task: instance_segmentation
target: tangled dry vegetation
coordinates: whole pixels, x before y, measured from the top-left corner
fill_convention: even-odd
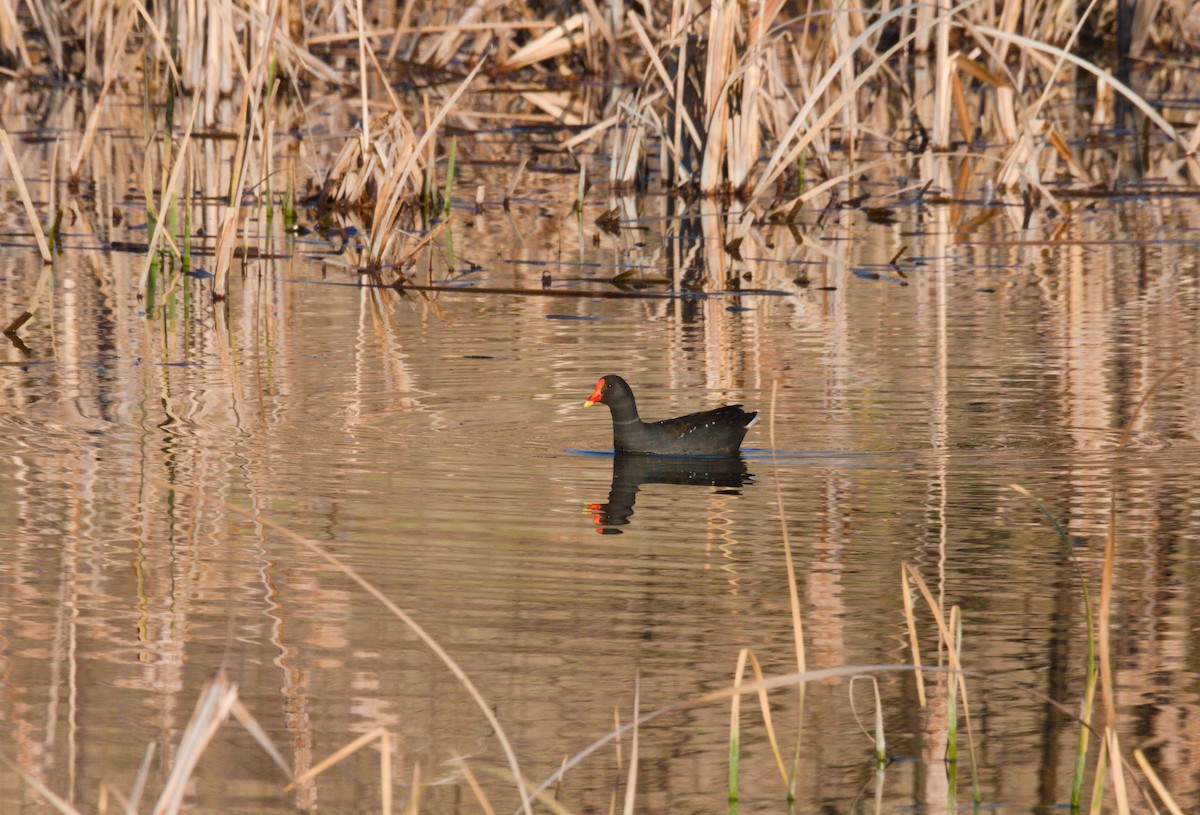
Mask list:
[[[616,190],[673,189],[736,200],[756,218],[786,219],[802,203],[868,181],[948,192],[966,175],[1068,212],[1061,192],[1105,188],[1132,176],[1182,184],[1200,182],[1194,110],[1157,102],[1186,87],[1190,67],[1170,56],[1200,44],[1196,18],[1181,3],[1062,3],[1003,0],[849,8],[822,2],[596,2],[551,6],[495,0],[403,4],[242,2],[82,3],[0,2],[0,54],[7,74],[26,82],[65,81],[79,107],[55,125],[72,187],[112,185],[113,164],[126,164],[129,183],[145,192],[152,246],[186,257],[188,215],[176,208],[196,190],[222,192],[210,233],[217,233],[217,294],[234,253],[257,251],[258,227],[280,205],[288,218],[302,198],[320,211],[354,215],[370,238],[366,262],[376,267],[402,261],[436,210],[438,163],[450,149],[445,127],[466,135],[460,148],[471,157],[518,164],[509,147],[468,138],[481,128],[538,125],[558,129],[561,147],[592,180],[605,175]],[[116,148],[105,133],[139,133],[148,154]],[[1118,78],[1134,61],[1150,67],[1138,93]],[[1134,133],[1135,139],[1089,139],[1115,129]]]

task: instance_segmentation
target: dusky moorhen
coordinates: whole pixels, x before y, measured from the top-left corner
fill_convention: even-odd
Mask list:
[[[746,412],[737,404],[650,423],[643,422],[639,417],[633,392],[624,379],[615,375],[605,375],[598,380],[594,391],[584,403],[585,407],[600,403],[610,407],[613,423],[614,447],[619,454],[624,452],[672,456],[736,456],[748,428],[757,420],[757,412]]]

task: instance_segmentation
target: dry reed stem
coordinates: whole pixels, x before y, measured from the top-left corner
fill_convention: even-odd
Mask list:
[[[517,187],[530,160],[528,156],[523,156],[512,176],[506,189],[503,200],[503,205],[507,208],[516,191]]]
[[[134,12],[132,5],[126,5],[122,11],[122,22],[118,27],[119,33],[106,57],[105,79],[88,120],[78,151],[72,165],[71,178],[74,183],[78,182],[84,160],[89,152],[97,130],[105,99],[117,74],[121,62],[118,55],[123,53],[125,44],[132,25]]]
[[[289,778],[293,778],[293,771],[281,754],[276,748],[265,731],[239,699],[234,704],[232,708],[233,715],[246,731],[258,742],[260,746],[284,773]]]
[[[629,75],[630,71],[627,59],[619,47],[615,33],[604,16],[596,5],[595,0],[583,0],[583,4],[588,13],[592,24],[603,38],[608,49],[608,56],[619,61],[622,74]],[[615,19],[616,24],[621,23],[620,19]]]
[[[185,161],[199,107],[199,89],[191,97],[191,115],[173,167],[166,186],[162,191],[162,204],[168,202],[173,194]],[[139,280],[138,291],[140,295],[145,293],[149,275],[154,263],[158,242],[164,234],[165,224],[164,207],[159,208],[158,216],[155,220],[155,228],[148,243],[147,259]],[[147,197],[147,206],[151,205],[152,197]]]
[[[368,62],[366,56],[368,49],[365,34],[365,14],[363,0],[355,0],[355,23],[358,33],[359,62],[358,67],[362,115],[361,116],[361,128],[362,138],[361,149],[364,156],[369,155],[371,149],[370,126],[370,109],[368,87]]]
[[[913,663],[916,669],[914,676],[916,682],[919,704],[921,708],[925,708],[927,704],[923,675],[921,668],[920,648],[916,628],[913,602],[910,586],[905,574],[906,567],[902,563],[901,570],[901,582],[903,605]]]
[[[126,815],[137,815],[137,810],[133,805],[123,794],[119,789],[103,780],[100,785],[98,800],[96,808],[98,813],[102,815],[106,814],[107,804],[107,797],[112,796],[116,801]]]
[[[488,775],[515,785],[539,804],[545,807],[554,815],[574,815],[570,810],[553,796],[542,789],[536,788],[526,779],[514,777],[511,772],[503,769],[485,766],[481,766],[477,769],[481,774]],[[556,773],[554,777],[560,777],[560,773]]]
[[[179,810],[192,774],[205,750],[230,713],[237,699],[236,685],[229,681],[222,669],[202,690],[191,718],[181,738],[169,776],[152,811],[152,815],[175,815]]]
[[[416,58],[416,62],[436,65],[444,65],[453,57],[463,40],[462,28],[448,30],[439,38],[423,45]],[[472,0],[471,4],[464,10],[455,10],[460,23],[470,24],[477,21],[495,4],[495,0]]]
[[[1121,754],[1118,735],[1113,724],[1109,723],[1106,727],[1106,739],[1109,744],[1109,754],[1119,758],[1111,764],[1113,770],[1112,777],[1114,794],[1118,815],[1130,815],[1129,801],[1125,783],[1123,763],[1120,759]]]
[[[867,738],[874,743],[877,760],[882,760],[881,756],[886,758],[886,745],[882,705],[877,678],[873,676],[858,675],[850,677],[849,698],[852,713],[856,723]],[[854,700],[854,683],[859,680],[871,680],[874,696],[874,720],[875,736],[871,735],[861,721]]]
[[[729,776],[728,787],[731,801],[737,788],[737,772],[740,760],[741,742],[740,726],[741,704],[741,693],[735,693],[731,699],[730,709],[729,744]],[[739,689],[742,683],[750,649],[744,647],[739,650],[735,671],[733,687]]]
[[[133,810],[137,810],[148,780],[152,762],[156,749],[156,742],[149,742],[146,747],[130,796],[130,806]]]
[[[1132,752],[1134,758],[1162,802],[1173,815],[1183,815],[1183,811],[1175,801],[1144,754],[1141,749],[1136,749]]]
[[[282,64],[288,66],[288,73],[294,74],[299,72],[296,66],[302,67],[308,74],[335,87],[343,86],[345,79],[340,71],[288,37],[281,34],[277,27],[271,30],[271,36],[261,46],[264,50],[269,50],[268,46],[274,46]],[[261,8],[255,5],[245,9],[236,6],[229,10],[240,20],[247,21],[266,29]],[[357,34],[351,34],[349,38],[354,39]]]
[[[378,740],[380,744],[381,809],[384,815],[391,815],[393,804],[393,795],[391,779],[392,749],[391,751],[391,734],[383,727],[377,727],[355,739],[295,778],[284,787],[284,792],[290,792],[298,786],[313,779],[325,771],[374,741]],[[417,780],[414,780],[412,798],[415,802],[418,787]]]
[[[714,193],[720,184],[727,143],[727,125],[729,117],[727,81],[732,73],[734,55],[734,35],[738,12],[737,4],[728,0],[717,0],[709,6],[709,26],[705,67],[704,100],[707,140],[700,146],[703,152],[700,171],[700,190],[705,193]]]
[[[1186,145],[1177,132],[1148,102],[1131,88],[1118,80],[1107,71],[1084,59],[1053,45],[1016,34],[1010,33],[986,26],[975,26],[974,30],[998,40],[1007,41],[1034,52],[1042,52],[1070,63],[1092,74],[1107,83],[1124,96],[1160,129],[1167,136],[1186,151]]]
[[[48,285],[54,266],[50,263],[44,263],[27,308],[9,323],[3,332],[7,336],[15,336],[20,329],[32,318]]]
[[[940,13],[933,21],[933,39],[935,51],[934,62],[934,70],[937,77],[934,88],[934,109],[930,133],[933,150],[939,152],[948,150],[950,145],[950,121],[951,109],[949,96],[951,92],[951,77],[953,70],[953,62],[949,54],[950,14]],[[953,13],[963,10],[965,6],[959,5]],[[938,11],[945,7],[939,3]]]
[[[637,777],[639,758],[639,727],[638,723],[640,718],[640,676],[635,676],[634,693],[634,713],[633,726],[631,735],[629,763],[623,810],[623,815],[633,815],[637,788]]]
[[[421,787],[420,761],[414,761],[412,777],[410,781],[411,792],[404,811],[404,815],[418,815]],[[382,811],[384,815],[391,815],[392,810],[390,770],[390,765],[386,771],[387,783],[385,798]]]
[[[30,223],[32,232],[44,263],[48,264],[52,262],[52,256],[38,215],[31,198],[6,129],[0,128],[0,142],[11,173],[17,186],[17,191]]]
[[[955,647],[948,647],[947,652],[949,657],[953,679],[957,681],[963,705],[964,718],[966,722],[967,740],[972,768],[977,767],[972,720],[965,676]],[[936,601],[919,572],[909,564],[903,564],[910,578],[914,581],[925,600],[943,641],[949,646],[957,641],[948,625]],[[973,773],[973,778],[978,778],[977,773]]]
[[[195,501],[215,500],[223,509],[249,519],[258,525],[274,531],[332,566],[369,594],[408,627],[452,673],[476,704],[495,734],[515,779],[521,779],[518,761],[505,731],[490,705],[464,671],[443,647],[413,618],[392,601],[377,587],[324,548],[256,511],[249,510],[225,501],[213,499],[201,491],[184,485],[158,481],[161,487],[189,496]],[[523,785],[519,785],[522,809],[528,815],[532,815],[532,803],[528,792]]]
[[[785,786],[790,782],[786,766],[780,747],[770,708],[768,695],[766,689],[760,689],[758,693],[760,709],[773,755]],[[764,681],[765,677],[760,664],[752,650],[749,655],[756,678],[756,682],[760,684]]]
[[[22,69],[26,72],[32,72],[34,68],[26,42],[24,33],[21,28],[17,11],[10,0],[0,0],[0,30],[3,34],[3,42],[11,41],[15,47]]]
[[[466,762],[458,759],[456,763],[461,770],[470,788],[475,796],[477,801],[483,810],[485,815],[496,815],[495,810],[475,776]]]
[[[798,593],[798,588],[783,502],[776,453],[775,428],[776,403],[778,380],[772,382],[769,430],[769,437],[772,449],[772,462],[775,468],[776,501],[781,525],[781,539],[784,551],[788,582],[790,612],[791,610],[793,640],[798,671],[802,673],[806,671],[806,662],[802,616]],[[803,701],[803,691],[800,699]]]
[[[164,62],[176,83],[181,83],[180,73],[171,55],[171,49],[165,39],[158,25],[152,17],[149,11],[141,0],[132,0],[132,5],[142,19],[153,40],[157,43],[160,50],[159,56]]]
[[[27,5],[37,23],[36,29],[41,32],[45,39],[50,58],[56,72],[62,74],[66,72],[66,65],[64,59],[63,37],[55,22],[58,15],[58,4],[54,3],[54,9],[48,8],[45,0],[28,0]]]
[[[228,294],[227,281],[237,240],[237,235],[240,218],[240,208],[232,207],[223,221],[217,240],[214,267],[213,298],[223,300]]]
[[[269,47],[257,49],[254,64],[245,74],[235,130],[238,135],[232,167],[228,201],[230,207],[237,207],[241,200],[249,155],[248,145],[254,122],[260,121],[260,103],[264,75],[271,51]],[[263,38],[269,44],[278,19],[279,0],[271,0],[270,10],[264,29]]]
[[[53,792],[38,779],[7,757],[5,753],[0,753],[0,762],[19,775],[25,783],[39,794],[59,812],[63,815],[81,815],[78,811],[68,802]]]

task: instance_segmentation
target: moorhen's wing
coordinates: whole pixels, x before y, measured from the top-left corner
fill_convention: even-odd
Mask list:
[[[693,437],[723,439],[743,434],[757,413],[746,413],[740,404],[734,404],[711,410],[686,415],[653,423],[654,427],[660,428],[667,437],[674,439]]]

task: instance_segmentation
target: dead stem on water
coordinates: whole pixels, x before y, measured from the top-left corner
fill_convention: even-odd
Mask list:
[[[392,771],[392,736],[385,728],[379,727],[373,729],[347,744],[300,775],[295,777],[283,790],[288,792],[318,776],[328,769],[374,742],[379,742],[380,758],[381,808],[384,815],[392,815],[393,798],[391,777]],[[415,765],[412,787],[412,802],[417,801],[419,786],[419,765]]]
[[[492,729],[509,764],[514,779],[521,779],[518,761],[504,729],[491,706],[452,656],[413,618],[383,593],[380,589],[323,547],[255,511],[222,501],[216,501],[224,510],[252,519],[255,523],[273,531],[327,563],[356,584],[409,628],[451,672],[473,700]],[[175,483],[162,483],[164,488],[186,495],[197,501],[214,501],[200,491]],[[532,815],[532,801],[523,784],[517,784],[525,814]]]
[[[202,688],[191,718],[183,732],[166,781],[151,811],[153,815],[175,815],[180,811],[194,772],[206,750],[221,727],[227,723],[231,715],[250,733],[287,778],[292,776],[289,766],[271,742],[263,729],[239,700],[236,685],[229,680],[223,670]],[[78,810],[1,752],[0,761],[20,775],[25,782],[63,815],[80,815]],[[128,813],[136,813],[152,751],[148,749],[132,795],[127,799],[107,781],[101,785],[101,803],[111,793]]]

